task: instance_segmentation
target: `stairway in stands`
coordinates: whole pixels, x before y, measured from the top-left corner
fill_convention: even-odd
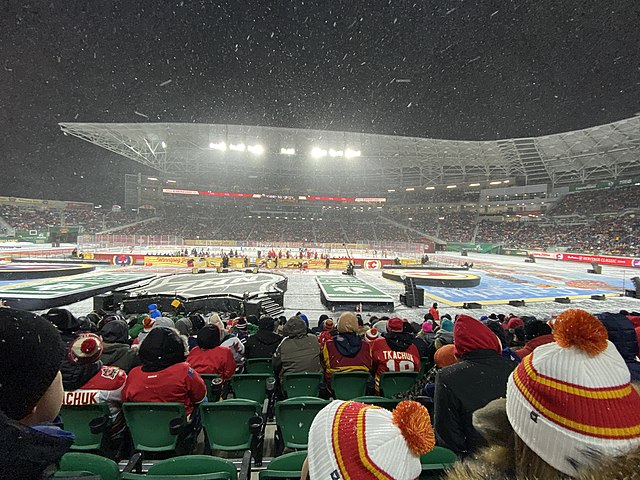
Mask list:
[[[261,302],[261,307],[265,314],[273,318],[277,318],[279,316],[284,312],[284,308],[267,295],[260,295],[256,298]]]
[[[549,181],[550,177],[549,172],[539,151],[534,138],[522,138],[518,139],[499,140],[496,142],[505,160],[518,170],[522,171],[525,175],[528,183],[544,183]]]

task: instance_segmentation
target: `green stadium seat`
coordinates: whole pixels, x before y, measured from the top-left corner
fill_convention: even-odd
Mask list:
[[[302,372],[298,373],[285,373],[283,379],[283,387],[288,399],[291,398],[306,396],[313,396],[317,397],[319,394],[320,385],[323,381],[323,374],[320,372]]]
[[[266,470],[261,471],[259,474],[259,480],[272,479],[300,480],[301,472],[303,464],[307,456],[307,451],[296,451],[273,458]]]
[[[273,375],[274,371],[273,370],[272,362],[272,358],[248,358],[245,362],[246,372],[253,374],[264,373]]]
[[[307,397],[297,397],[277,402],[275,408],[277,429],[276,434],[276,452],[281,453],[284,448],[296,450],[306,450],[307,448],[309,430],[312,422],[315,417],[320,410],[330,403],[328,400],[324,400],[316,397]]]
[[[249,418],[261,416],[261,405],[255,401],[244,399],[227,399],[219,402],[200,404],[201,421],[211,448],[217,450],[232,451],[250,449],[252,437],[249,427]]]
[[[121,476],[118,465],[115,461],[101,456],[88,453],[70,452],[62,456],[59,465],[59,469],[55,473],[55,478],[63,478],[67,477],[82,478],[86,477],[97,476],[103,480],[119,480]]]
[[[432,451],[420,457],[422,472],[420,476],[420,480],[433,480],[440,479],[445,470],[453,465],[458,459],[454,452],[446,448],[438,446],[435,446]]]
[[[333,374],[331,378],[331,387],[334,393],[334,398],[341,400],[350,400],[365,395],[370,376],[369,372],[362,372],[356,371],[354,372],[338,372]]]
[[[188,455],[175,457],[155,463],[149,469],[146,475],[129,473],[122,473],[122,480],[142,480],[146,479],[161,480],[169,480],[173,479],[182,480],[237,480],[238,476],[236,468],[234,464],[226,459],[204,455]]]
[[[181,421],[186,424],[186,414],[184,404],[176,402],[156,403],[143,402],[133,403],[126,402],[122,407],[126,422],[131,434],[135,450],[143,452],[162,452],[176,450],[179,435],[170,429],[172,422],[177,423]]]
[[[234,374],[231,379],[231,384],[234,394],[234,398],[252,400],[258,403],[262,406],[267,395],[266,385],[269,378],[273,378],[273,374],[263,373],[258,374]]]
[[[101,449],[106,430],[108,432],[110,425],[110,414],[108,405],[104,404],[84,405],[71,406],[63,404],[60,414],[64,425],[64,429],[74,433],[75,439],[71,449],[81,451],[97,450]],[[92,421],[94,426],[101,423],[101,428],[91,428]]]
[[[401,401],[397,399],[393,399],[377,396],[364,396],[355,398],[352,400],[358,402],[381,407],[389,410],[393,410],[397,405]]]
[[[411,388],[414,385],[418,378],[418,372],[385,372],[381,374],[380,383],[380,387],[381,395],[390,398],[397,394],[405,392]]]

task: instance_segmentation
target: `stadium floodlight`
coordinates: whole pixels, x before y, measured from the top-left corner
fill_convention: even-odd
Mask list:
[[[248,151],[256,155],[260,155],[264,153],[264,147],[261,145],[257,144],[255,145],[249,145],[247,148]]]
[[[158,178],[154,177],[147,177],[147,180],[152,181],[158,181]]]
[[[436,188],[433,186],[428,186],[424,189],[427,190],[433,190]]]
[[[330,150],[328,152],[330,157],[342,157],[344,154],[345,153],[341,150],[328,149]]]
[[[323,157],[327,155],[327,151],[318,147],[314,147],[311,151],[311,156],[315,158],[319,158]]]
[[[490,185],[498,185],[502,183],[501,181],[493,181],[488,184]]]
[[[209,144],[209,148],[221,151],[225,151],[227,148],[225,142],[214,143],[212,142],[210,143]]]
[[[169,180],[171,179],[167,180],[166,179],[166,183],[171,183],[175,184],[177,182],[174,180]]]
[[[281,148],[280,151],[281,154],[286,155],[295,155],[295,148]]]
[[[347,158],[360,157],[361,155],[361,151],[359,150],[355,150],[348,148],[347,148],[344,153],[344,156]]]
[[[505,180],[501,183],[506,184],[510,182],[510,180]]]
[[[445,187],[448,189],[458,188],[457,187],[457,185],[449,185]]]
[[[230,144],[229,147],[230,150],[235,151],[244,152],[246,149],[246,147],[244,143],[240,143],[238,144]]]
[[[414,191],[416,189],[413,187],[409,187],[404,190],[408,192],[410,191]]]
[[[167,145],[163,140],[161,143],[162,148],[165,149],[166,149]]]
[[[468,185],[470,186],[468,187],[476,187],[480,186],[480,183],[473,183]]]
[[[391,193],[397,191],[394,189],[388,189],[388,193]]]

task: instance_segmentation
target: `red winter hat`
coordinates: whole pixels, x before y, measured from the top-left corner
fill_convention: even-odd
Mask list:
[[[510,330],[521,326],[525,326],[523,320],[517,317],[512,317],[508,322],[506,326],[506,328]]]
[[[399,318],[392,318],[387,321],[387,330],[390,332],[402,332],[403,330],[403,320]]]
[[[102,339],[97,335],[93,333],[81,333],[70,345],[68,351],[68,360],[72,363],[86,364],[95,362],[100,359],[104,347]]]
[[[454,326],[454,355],[459,358],[466,353],[476,350],[483,349],[493,350],[500,354],[502,350],[497,336],[485,325],[481,322],[467,315],[463,314],[458,316]]]

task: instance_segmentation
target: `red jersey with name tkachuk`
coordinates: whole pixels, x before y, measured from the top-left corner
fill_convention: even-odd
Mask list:
[[[382,373],[387,372],[414,371],[419,371],[420,367],[420,355],[415,345],[411,344],[406,351],[395,351],[390,348],[385,338],[377,338],[371,345],[372,369],[375,379],[375,384],[376,392],[379,393],[379,383]]]
[[[111,432],[119,432],[124,426],[124,421],[121,413],[122,393],[127,379],[127,375],[125,371],[115,366],[102,366],[99,372],[94,375],[90,380],[79,389],[74,391],[64,391],[63,405],[90,405],[102,403],[106,403],[109,407],[111,420]]]
[[[186,362],[180,362],[162,370],[154,372],[145,372],[139,365],[130,371],[123,392],[123,402],[180,402],[184,404],[187,415],[191,414],[195,405],[203,401],[206,396],[206,386],[199,374]]]

